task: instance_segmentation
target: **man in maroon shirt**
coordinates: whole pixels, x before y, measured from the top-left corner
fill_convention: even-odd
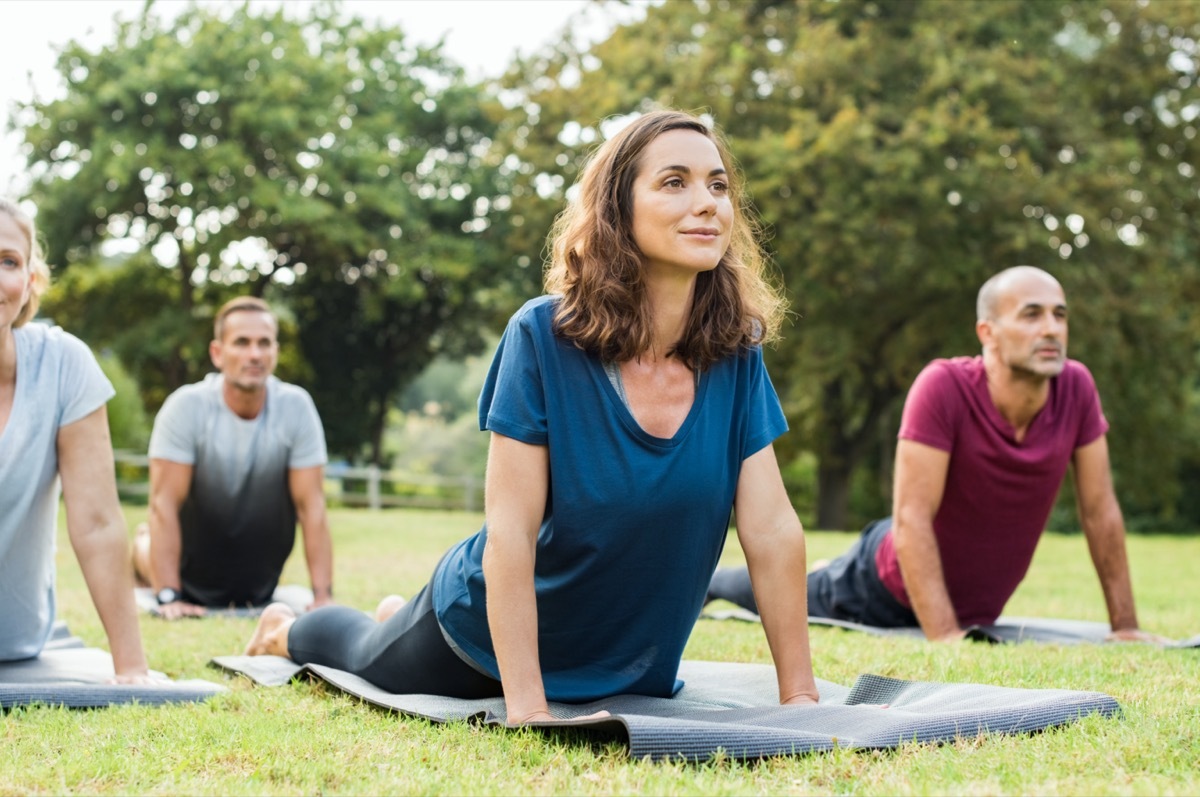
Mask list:
[[[967,626],[993,623],[1026,573],[1068,465],[1072,464],[1080,518],[1106,601],[1114,639],[1151,640],[1138,627],[1126,552],[1123,518],[1113,490],[1106,438],[1107,425],[1092,377],[1084,365],[1066,358],[1068,332],[1066,300],[1059,282],[1041,269],[1018,265],[988,279],[978,294],[976,331],[983,348],[982,356],[935,360],[917,377],[906,399],[896,453],[893,517],[871,523],[848,552],[808,575],[809,615],[887,627],[919,625],[930,640],[962,639]],[[754,610],[753,592],[744,568],[719,570],[714,576],[708,598],[724,598]]]

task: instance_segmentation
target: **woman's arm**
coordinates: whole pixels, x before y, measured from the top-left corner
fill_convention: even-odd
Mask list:
[[[545,511],[549,485],[548,449],[544,446],[526,444],[493,432],[490,439],[485,488],[485,511],[487,527],[487,540],[483,558],[483,568],[487,593],[487,616],[504,692],[509,724],[553,719],[549,713],[539,664],[537,610],[534,587],[534,567],[537,536]]]
[[[739,540],[745,554],[755,598],[776,668],[781,704],[808,704],[818,702],[819,696],[812,669],[807,620],[806,555],[803,529],[786,493],[772,446],[768,446],[743,461],[735,498],[736,521]]]
[[[108,639],[118,682],[143,682],[149,680],[133,595],[133,583],[126,525],[119,503],[115,480],[114,461],[105,407],[101,407],[83,418],[60,428],[57,437],[59,466],[69,537]]]

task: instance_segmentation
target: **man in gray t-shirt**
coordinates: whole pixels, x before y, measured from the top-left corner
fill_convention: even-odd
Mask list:
[[[170,394],[155,420],[150,443],[150,522],[139,530],[135,558],[139,577],[154,587],[162,616],[171,619],[202,614],[205,606],[262,605],[270,600],[294,543],[296,523],[300,523],[316,607],[332,601],[332,548],[323,489],[326,448],[320,419],[309,393],[272,376],[278,353],[277,323],[266,302],[250,297],[232,300],[217,312],[209,355],[219,372]]]

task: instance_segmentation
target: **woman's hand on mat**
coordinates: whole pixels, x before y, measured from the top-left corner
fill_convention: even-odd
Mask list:
[[[791,695],[780,701],[781,705],[790,705],[794,706],[809,705],[816,705],[819,701],[819,694],[800,693],[802,694]]]
[[[567,718],[561,718],[553,716],[549,711],[542,711],[536,711],[524,717],[515,719],[509,718],[505,724],[509,727],[515,727],[531,723],[550,722],[559,722],[606,718],[612,715],[606,710],[605,710],[582,716]]]
[[[165,679],[162,677],[143,670],[141,671],[122,673],[118,673],[108,682],[114,684],[152,685],[163,683]]]
[[[183,601],[175,601],[158,607],[157,612],[158,616],[164,619],[171,620],[179,619],[185,617],[201,617],[205,615],[206,611],[205,607]]]
[[[1164,637],[1143,631],[1139,629],[1119,629],[1113,631],[1106,637],[1106,641],[1113,642],[1125,642],[1146,643],[1160,645],[1172,641]]]

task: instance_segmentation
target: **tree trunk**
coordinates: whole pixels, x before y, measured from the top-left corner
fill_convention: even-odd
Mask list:
[[[885,411],[894,398],[895,389],[884,385],[868,393],[858,392],[853,400],[867,409],[858,420],[849,421],[848,403],[843,397],[847,392],[839,382],[833,382],[823,390],[823,414],[826,437],[820,451],[817,478],[817,528],[828,530],[850,530],[849,495],[853,474],[871,448],[880,444],[881,427],[886,424],[891,414]],[[863,367],[870,371],[877,366],[868,362]],[[881,468],[890,472],[890,464]]]
[[[383,439],[386,426],[388,402],[385,400],[380,402],[379,409],[374,412],[370,427],[370,463],[380,467],[384,467],[383,458]]]
[[[850,463],[844,461],[832,462],[830,458],[822,458],[817,470],[817,511],[816,528],[824,530],[846,530],[849,493],[852,471]]]
[[[889,515],[893,495],[894,465],[897,429],[897,421],[894,410],[882,413],[878,422],[879,440],[879,485],[880,495],[883,496],[889,507]]]

